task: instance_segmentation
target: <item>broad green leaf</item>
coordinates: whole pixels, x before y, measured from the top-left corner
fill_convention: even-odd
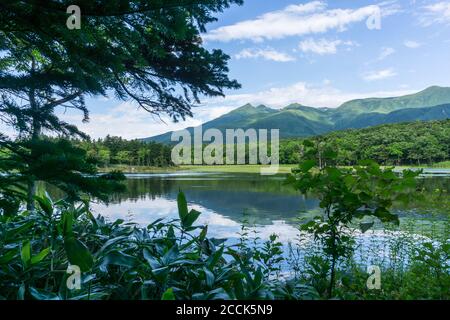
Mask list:
[[[30,241],[24,241],[22,244],[21,253],[21,257],[22,263],[24,267],[25,268],[29,267],[31,258],[31,245]]]
[[[26,287],[24,283],[22,283],[18,290],[17,295],[17,300],[23,300],[25,299],[25,295]]]
[[[206,284],[208,287],[212,287],[213,286],[215,281],[215,277],[214,275],[208,268],[204,267],[203,270],[205,274],[205,278]]]
[[[143,254],[144,258],[149,264],[152,269],[157,269],[161,267],[161,265],[159,261],[152,255],[148,249],[144,248],[143,250]]]
[[[61,300],[59,296],[54,293],[49,292],[31,287],[29,289],[31,296],[37,300]]]
[[[176,299],[173,291],[173,288],[170,288],[166,290],[163,294],[161,300],[174,300]]]
[[[374,222],[369,222],[371,223],[360,223],[360,228],[363,233],[364,233],[371,228],[374,224]]]
[[[208,267],[211,269],[213,269],[220,260],[222,257],[224,250],[224,246],[222,246],[222,247],[211,255],[208,260]]]
[[[64,245],[67,256],[70,264],[75,265],[79,267],[81,271],[87,271],[91,269],[93,264],[93,258],[90,252],[84,243],[72,236],[64,238]]]
[[[50,247],[44,249],[39,253],[31,258],[31,265],[36,264],[40,262],[48,255],[50,251]]]
[[[110,265],[114,265],[129,268],[131,268],[139,264],[139,260],[135,257],[124,253],[120,251],[113,251],[109,253],[104,257],[103,258],[100,267],[101,270],[105,272],[108,271],[106,267]]]
[[[47,193],[45,192],[44,194],[38,195],[35,196],[35,200],[36,200],[43,211],[49,216],[51,216],[53,213],[53,203],[51,199]]]
[[[72,213],[67,211],[63,213],[62,214],[60,224],[61,230],[63,237],[73,237],[73,228],[74,218]]]
[[[20,224],[17,226],[13,228],[7,229],[5,233],[6,239],[14,239],[23,232],[26,231],[35,225],[35,221],[27,221],[24,223]]]
[[[172,262],[176,260],[179,256],[179,249],[177,245],[173,245],[167,253],[162,257],[161,261],[164,266],[168,265]]]
[[[336,181],[340,179],[342,175],[341,171],[339,169],[332,167],[327,167],[326,170],[331,180]]]
[[[191,210],[190,210],[188,214],[183,217],[185,218],[181,220],[182,224],[182,227],[185,229],[192,227],[193,223],[197,220],[201,213],[193,209]]]
[[[202,230],[199,236],[199,240],[202,241],[205,239],[208,231],[208,226],[204,226],[203,228],[202,226]]]
[[[299,165],[300,168],[303,172],[307,172],[316,165],[316,161],[314,160],[307,160],[303,162]]]
[[[17,251],[15,250],[11,250],[9,251],[8,251],[0,257],[0,265],[5,264],[7,264],[16,257]]]
[[[183,221],[188,214],[188,210],[187,203],[184,193],[181,191],[179,191],[177,198],[178,212],[180,220]]]
[[[105,243],[98,252],[97,255],[106,251],[112,246],[122,242],[129,238],[129,236],[120,236],[110,239],[107,241]]]

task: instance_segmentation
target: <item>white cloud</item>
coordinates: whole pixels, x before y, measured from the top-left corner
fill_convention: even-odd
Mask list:
[[[319,11],[326,9],[327,4],[323,1],[313,1],[305,4],[291,5],[290,5],[285,8],[285,11],[288,12],[300,14],[304,14]]]
[[[363,79],[367,81],[373,81],[380,80],[396,76],[398,74],[391,68],[387,69],[386,69],[374,71],[369,72],[363,75]]]
[[[383,60],[389,56],[395,53],[396,51],[396,50],[390,47],[386,47],[382,48],[378,58],[379,61]]]
[[[321,85],[311,85],[304,82],[298,82],[285,87],[273,87],[269,89],[253,93],[228,95],[224,98],[215,98],[204,103],[210,107],[219,106],[226,106],[234,108],[241,106],[247,103],[255,105],[263,104],[270,107],[277,108],[281,108],[292,103],[299,103],[314,107],[328,107],[332,108],[337,107],[343,103],[350,100],[372,97],[386,97],[399,96],[416,92],[412,90],[382,91],[370,92],[344,92],[330,85],[329,80]]]
[[[286,62],[295,61],[294,57],[282,52],[280,52],[276,50],[271,48],[261,49],[254,49],[248,48],[243,50],[234,56],[236,59],[255,58],[262,58],[266,60],[269,60],[279,62]]]
[[[73,112],[60,115],[62,119],[76,125],[81,130],[94,138],[103,137],[108,134],[121,136],[128,139],[140,138],[154,135],[176,129],[181,129],[187,126],[196,126],[202,123],[201,118],[189,118],[186,122],[172,123],[170,119],[166,117],[162,117],[163,122],[159,119],[133,104],[128,102],[124,102],[119,104],[115,107],[109,109],[103,113],[91,113],[89,123],[82,123],[80,114]]]
[[[204,40],[220,41],[245,40],[251,40],[257,42],[263,41],[269,39],[279,39],[291,36],[301,36],[312,34],[324,33],[331,30],[343,31],[352,24],[364,21],[371,17],[380,13],[384,16],[395,13],[396,11],[383,6],[371,5],[353,9],[327,9],[327,4],[323,1],[315,1],[304,4],[287,6],[283,9],[266,13],[252,20],[246,20],[230,25],[217,28],[203,35]]]
[[[108,134],[121,136],[128,139],[148,137],[193,126],[197,126],[227,113],[247,103],[255,105],[263,104],[275,108],[281,108],[291,103],[299,103],[315,107],[336,107],[349,100],[373,97],[385,97],[398,96],[412,93],[419,90],[378,91],[374,92],[344,92],[330,85],[330,81],[325,81],[322,85],[313,86],[301,81],[285,87],[273,87],[269,89],[253,93],[237,94],[228,95],[224,98],[213,98],[204,100],[202,105],[194,109],[194,118],[188,118],[185,122],[173,123],[165,117],[163,123],[135,105],[130,103],[121,103],[102,114],[92,112],[90,123],[81,123],[81,115],[74,113],[60,115],[62,119],[74,124],[94,138],[104,137]]]
[[[410,40],[405,40],[403,44],[408,48],[409,48],[413,49],[418,48],[422,46],[422,44],[418,42]]]
[[[420,23],[424,26],[429,26],[436,23],[443,24],[450,24],[450,1],[443,1],[428,5],[423,7],[423,13],[419,19]]]
[[[309,53],[307,52],[315,53],[320,55],[333,54],[337,53],[338,46],[352,46],[355,44],[350,41],[332,40],[322,39],[316,40],[311,38],[301,41],[299,44],[299,48],[302,52]]]

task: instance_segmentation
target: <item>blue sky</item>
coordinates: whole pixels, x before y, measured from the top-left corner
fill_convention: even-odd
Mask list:
[[[209,25],[208,32],[203,36],[207,49],[219,48],[230,55],[230,77],[238,80],[243,85],[241,90],[227,91],[227,98],[202,99],[202,105],[194,110],[195,117],[183,123],[173,124],[167,118],[165,124],[140,110],[134,104],[107,99],[87,99],[92,121],[87,124],[80,124],[81,114],[63,114],[64,118],[78,125],[83,130],[95,138],[109,134],[132,138],[144,137],[199,124],[217,117],[248,102],[255,104],[263,103],[274,108],[280,108],[293,102],[316,107],[336,107],[348,100],[356,98],[396,96],[415,92],[432,85],[450,86],[450,1],[408,0],[382,2],[345,0],[340,1],[246,0],[244,6],[234,6],[218,16],[219,20]]]

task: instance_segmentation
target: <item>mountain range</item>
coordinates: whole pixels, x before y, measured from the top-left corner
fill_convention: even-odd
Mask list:
[[[363,128],[383,124],[416,121],[438,120],[450,118],[450,88],[433,86],[414,94],[399,97],[358,99],[346,102],[337,108],[316,108],[295,103],[280,109],[273,109],[263,105],[255,106],[247,104],[215,119],[203,124],[203,129],[216,128],[223,132],[227,129],[279,129],[281,138],[305,137],[324,134],[333,131],[354,128]],[[164,134],[142,139],[143,140],[170,144],[172,131]],[[195,128],[191,127],[186,129],[192,132]]]

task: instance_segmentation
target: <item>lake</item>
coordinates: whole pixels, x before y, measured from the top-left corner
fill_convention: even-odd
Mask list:
[[[141,174],[127,175],[127,191],[113,196],[109,204],[93,203],[93,212],[107,216],[111,221],[119,218],[145,225],[159,218],[174,219],[178,217],[176,200],[179,189],[185,193],[190,207],[202,212],[197,224],[207,224],[210,236],[219,238],[236,239],[244,221],[264,240],[274,233],[277,234],[283,243],[291,242],[298,234],[299,218],[313,217],[321,212],[315,197],[304,197],[290,187],[284,184],[285,176],[262,176],[258,174],[202,173],[178,172],[167,174]],[[443,198],[447,203],[441,206],[439,198],[432,206],[421,201],[412,204],[407,208],[397,207],[393,210],[401,216],[402,225],[410,221],[428,221],[448,219],[448,198]],[[425,176],[419,179],[419,184],[424,188],[431,199],[431,194],[445,190],[447,195],[450,188],[450,178],[447,174]]]

